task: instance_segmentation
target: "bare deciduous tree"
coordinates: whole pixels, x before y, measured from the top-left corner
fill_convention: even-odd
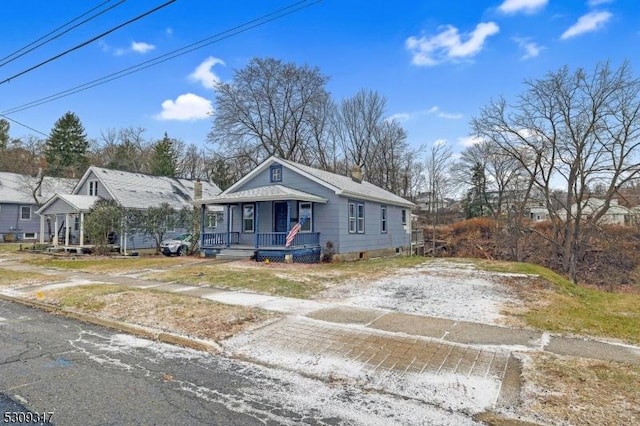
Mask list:
[[[586,249],[588,230],[593,228],[609,208],[617,189],[640,173],[639,151],[640,147],[640,80],[633,76],[629,64],[625,62],[617,69],[612,69],[609,63],[599,63],[591,74],[581,68],[573,72],[566,67],[547,74],[543,79],[525,81],[526,90],[512,106],[503,99],[498,99],[482,109],[480,115],[472,120],[473,129],[478,136],[493,141],[518,161],[522,171],[528,175],[536,189],[543,194],[554,225],[551,241],[562,270],[568,273],[573,282],[577,282],[577,264]],[[602,208],[589,215],[583,213],[590,196],[589,187],[599,183],[607,189],[602,197]],[[563,185],[565,195],[562,211],[553,210],[555,185]]]

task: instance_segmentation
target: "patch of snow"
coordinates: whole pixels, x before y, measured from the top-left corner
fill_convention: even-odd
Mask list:
[[[477,270],[472,264],[446,262],[430,262],[411,269],[397,272],[393,275],[369,282],[352,281],[325,291],[320,297],[332,299],[353,306],[383,309],[405,313],[448,318],[456,320],[497,324],[503,322],[505,318],[501,313],[502,307],[508,303],[513,303],[513,296],[508,293],[506,288],[498,282],[500,277],[519,278],[526,279],[529,275],[495,273]]]

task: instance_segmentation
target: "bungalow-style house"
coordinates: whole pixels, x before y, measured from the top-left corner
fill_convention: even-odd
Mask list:
[[[618,204],[618,200],[616,198],[611,199],[609,207],[599,220],[599,224],[628,225],[634,224],[636,214],[634,210]],[[597,198],[590,198],[583,204],[582,211],[582,215],[586,217],[591,217],[600,212],[604,207],[604,200]],[[573,204],[571,208],[572,215],[577,212],[577,204]]]
[[[90,244],[85,237],[84,220],[96,201],[101,198],[116,201],[125,209],[143,210],[166,203],[177,210],[187,207],[193,207],[193,202],[196,197],[214,197],[222,191],[212,182],[203,182],[115,170],[90,166],[70,194],[58,193],[48,200],[38,211],[42,230],[46,221],[53,223],[54,235],[49,236],[54,246],[61,244],[66,248],[80,248]],[[155,247],[155,243],[150,237],[137,233],[114,235],[113,242],[126,252],[127,247],[134,249]],[[207,229],[214,230],[217,225],[216,220],[217,216],[211,216],[204,225]],[[172,229],[167,232],[168,237],[184,232],[184,229]],[[42,232],[40,242],[46,241],[45,236]],[[217,215],[216,211],[211,214]]]
[[[318,262],[322,252],[332,251],[340,259],[355,259],[409,251],[411,244],[411,210],[414,204],[392,193],[363,180],[361,170],[355,166],[351,177],[329,172],[275,157],[270,157],[222,193],[196,202],[204,214],[209,206],[223,206],[224,212],[221,227],[212,233],[202,229],[200,245],[203,255],[222,255],[253,256],[257,261],[265,259],[281,261],[289,258],[294,261]],[[299,232],[293,236],[290,231],[296,224],[300,224]]]
[[[39,177],[6,172],[0,172],[0,241],[17,241],[34,242],[38,240],[42,234],[40,226],[40,219],[36,212],[43,203],[57,192],[64,193],[70,193],[77,182],[75,179],[54,178],[45,176],[41,181]]]

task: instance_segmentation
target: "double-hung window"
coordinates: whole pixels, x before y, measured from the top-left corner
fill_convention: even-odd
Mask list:
[[[255,204],[247,204],[243,206],[243,212],[242,231],[245,233],[251,233],[255,232]]]
[[[23,220],[31,220],[31,206],[21,206],[20,209],[20,219]]]
[[[208,212],[206,216],[206,227],[210,228],[214,228],[217,227],[218,218],[218,214],[214,212]]]
[[[91,180],[93,181],[89,181],[88,194],[88,195],[93,196],[98,196],[98,181],[96,180]]]
[[[348,229],[349,233],[365,233],[365,216],[364,203],[360,203],[351,201],[348,204]]]
[[[383,233],[387,233],[387,206],[381,206],[381,232]]]
[[[300,232],[312,232],[312,204],[309,202],[299,202],[299,220],[302,221],[304,217],[304,221],[301,227]]]
[[[402,225],[406,225],[407,223],[407,210],[403,209],[402,210]]]

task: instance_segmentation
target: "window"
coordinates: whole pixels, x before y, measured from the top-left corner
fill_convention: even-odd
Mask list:
[[[98,181],[96,180],[92,180],[94,181],[89,181],[88,194],[88,195],[93,196],[98,196]]]
[[[365,225],[364,218],[364,203],[349,202],[348,207],[349,215],[348,219],[349,223],[349,233],[365,233],[364,226]]]
[[[348,205],[349,213],[349,219],[348,217],[349,225],[349,233],[355,233],[356,231],[356,221],[355,204],[350,202]]]
[[[75,215],[74,224],[74,231],[79,231],[80,227],[80,219],[79,215]]]
[[[272,183],[275,182],[282,182],[282,166],[280,165],[275,165],[270,167],[270,180]]]
[[[218,217],[217,213],[207,213],[206,218],[206,224],[205,222],[206,227],[213,228],[217,227]]]
[[[358,204],[357,207],[357,232],[359,233],[363,233],[365,232],[364,225],[365,225],[364,218],[364,204]]]
[[[243,223],[242,228],[243,232],[248,233],[254,233],[254,217],[255,207],[252,203],[251,205],[243,205]]]
[[[299,205],[299,220],[306,218],[299,232],[312,232],[312,204],[309,202],[300,202]]]
[[[37,237],[37,233],[33,232],[25,232],[23,238],[26,239],[36,239]]]
[[[21,220],[31,220],[31,206],[21,206],[20,209],[20,216]]]
[[[383,233],[387,233],[387,206],[381,206],[381,232]]]
[[[407,212],[404,208],[402,211],[402,224],[405,225],[407,224]]]

